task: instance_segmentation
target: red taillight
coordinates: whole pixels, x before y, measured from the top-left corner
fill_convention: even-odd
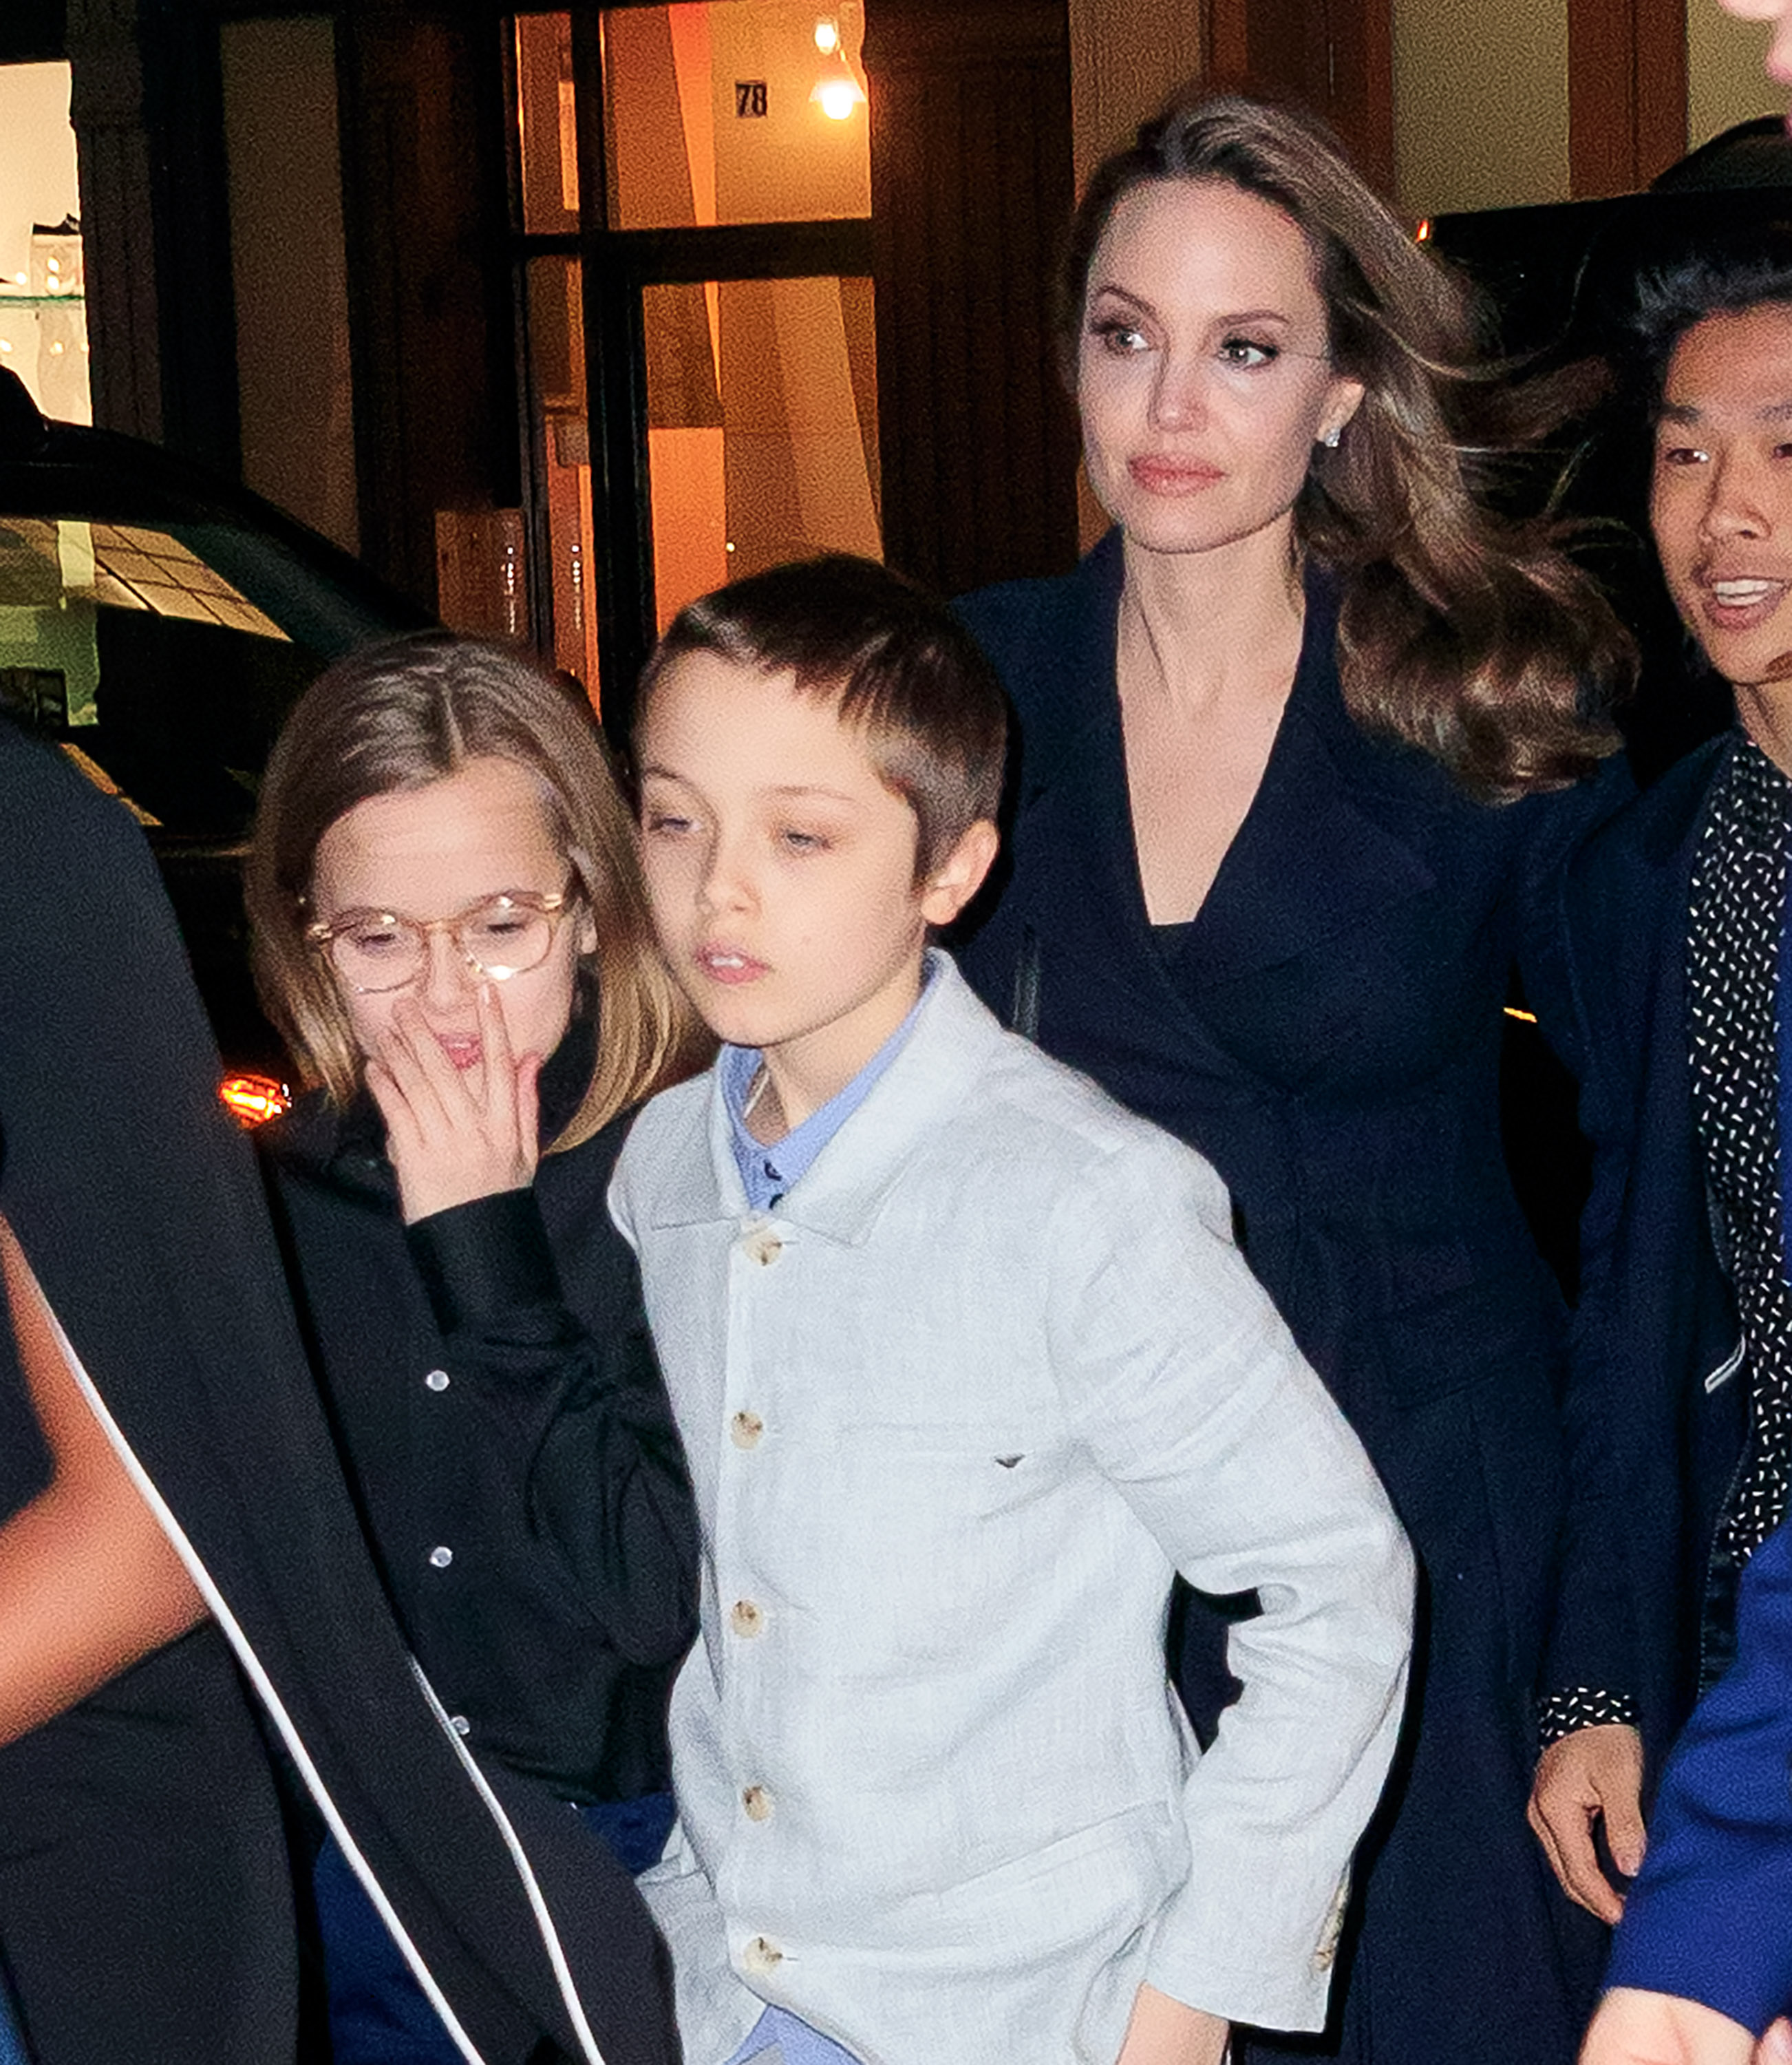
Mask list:
[[[253,1073],[230,1075],[220,1082],[219,1093],[223,1102],[244,1128],[254,1128],[289,1110],[293,1100],[289,1086],[272,1077]]]

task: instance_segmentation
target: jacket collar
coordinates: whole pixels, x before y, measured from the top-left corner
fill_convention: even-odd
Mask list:
[[[938,964],[910,1036],[889,1069],[770,1215],[778,1222],[848,1246],[862,1244],[916,1152],[935,1134],[951,1125],[1008,1037],[970,989],[949,956],[933,948]],[[732,1150],[729,1117],[716,1069],[711,1068],[701,1098],[689,1099],[688,1132],[667,1146],[664,1183],[650,1210],[648,1224],[662,1228],[739,1220],[749,1210]]]
[[[1739,726],[1733,726],[1706,742],[1680,761],[1632,804],[1631,810],[1643,814],[1645,827],[1641,843],[1646,859],[1653,866],[1673,867],[1689,860],[1690,852],[1703,827],[1717,775],[1738,746],[1742,733]]]
[[[1336,669],[1338,593],[1334,577],[1310,559],[1306,575],[1306,620],[1297,673],[1258,791],[1209,892],[1175,968],[1161,971],[1166,984],[1201,990],[1282,963],[1434,885],[1431,868],[1395,826],[1407,826],[1454,798],[1448,774],[1415,751],[1370,738],[1344,707]],[[1049,744],[1047,759],[1027,769],[1034,863],[1055,879],[1050,899],[1060,914],[1084,911],[1085,923],[1120,926],[1155,962],[1133,843],[1115,669],[1122,566],[1119,534],[1112,531],[1090,553],[1062,592],[1073,601],[1058,649],[1065,680],[1089,684],[1079,725]],[[1290,838],[1317,865],[1290,867]]]

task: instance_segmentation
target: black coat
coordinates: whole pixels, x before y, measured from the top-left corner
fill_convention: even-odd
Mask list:
[[[1651,1784],[1696,1695],[1711,1546],[1747,1433],[1749,1374],[1736,1356],[1740,1328],[1732,1291],[1718,1259],[1693,1107],[1685,976],[1691,872],[1713,775],[1732,744],[1726,735],[1690,755],[1603,830],[1576,867],[1570,895],[1572,965],[1588,1054],[1582,1087],[1582,1126],[1596,1148],[1592,1193],[1584,1221],[1583,1280],[1566,1412],[1572,1445],[1570,1517],[1548,1668],[1550,1683],[1627,1692],[1637,1701]]]
[[[313,1792],[364,1856],[480,2054],[491,2062],[595,2054],[580,2028],[587,2020],[610,2065],[668,2065],[677,2056],[665,1955],[631,1881],[547,1788],[475,1769],[458,1739],[425,1699],[368,1554],[293,1323],[249,1149],[217,1101],[216,1056],[147,850],[126,814],[46,750],[0,723],[0,953],[9,974],[0,1020],[0,1201],[147,1491],[161,1503],[268,1711]],[[79,1915],[68,1920],[64,1943],[82,1940]]]
[[[1555,1387],[1566,1320],[1511,1188],[1499,1138],[1498,1081],[1503,1006],[1515,963],[1544,1022],[1565,1024],[1559,896],[1567,856],[1603,803],[1601,786],[1491,808],[1471,800],[1427,757],[1366,734],[1343,706],[1334,653],[1336,603],[1326,580],[1311,576],[1300,667],[1259,790],[1177,958],[1165,961],[1149,930],[1133,847],[1115,669],[1122,556],[1113,535],[1068,579],[987,590],[959,606],[1002,673],[1019,717],[1020,749],[1007,886],[964,957],[967,973],[993,1006],[1135,1109],[1201,1149],[1229,1184],[1246,1255],[1363,1441],[1410,1534],[1424,1575],[1409,1735],[1369,1851],[1354,1960],[1334,1997],[1334,2055],[1388,2065],[1568,2065],[1596,1954],[1561,1902],[1523,1817],[1534,1754],[1533,1699],[1547,1624],[1564,1476]]]
[[[664,1715],[674,1671],[695,1634],[698,1528],[682,1456],[648,1331],[636,1260],[607,1212],[607,1185],[629,1121],[621,1116],[575,1149],[543,1157],[533,1187],[474,1201],[404,1227],[377,1113],[365,1097],[341,1120],[320,1094],[260,1135],[309,1341],[387,1587],[411,1648],[474,1753],[547,1780],[567,1799],[625,1799],[670,1785]],[[594,1049],[583,1026],[570,1034],[542,1076],[545,1137],[558,1133],[588,1081]]]

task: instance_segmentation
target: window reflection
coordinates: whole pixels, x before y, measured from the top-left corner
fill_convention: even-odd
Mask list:
[[[555,234],[576,231],[579,202],[570,16],[563,13],[518,15],[515,22],[518,105],[523,228],[528,234]]]
[[[656,612],[660,629],[685,602],[728,580],[830,549],[882,557],[872,290],[867,278],[798,278],[650,286],[645,291],[649,461]]]
[[[532,261],[528,268],[529,357],[535,448],[539,455],[540,491],[545,501],[549,564],[548,588],[554,664],[582,681],[595,706],[599,693],[596,612],[595,606],[591,473],[579,267],[575,260],[547,257]]]

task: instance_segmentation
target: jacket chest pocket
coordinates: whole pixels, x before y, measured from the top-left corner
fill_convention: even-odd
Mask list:
[[[992,1615],[1011,1614],[1019,1586],[1048,1581],[1053,1559],[1062,1549],[1065,1501],[1078,1477],[1076,1452],[1011,1424],[948,1429],[878,1425],[851,1428],[803,1445],[791,1457],[781,1510],[797,1517],[790,1566],[818,1606],[862,1629],[868,1647],[883,1651],[897,1667],[974,1658],[990,1634]]]

